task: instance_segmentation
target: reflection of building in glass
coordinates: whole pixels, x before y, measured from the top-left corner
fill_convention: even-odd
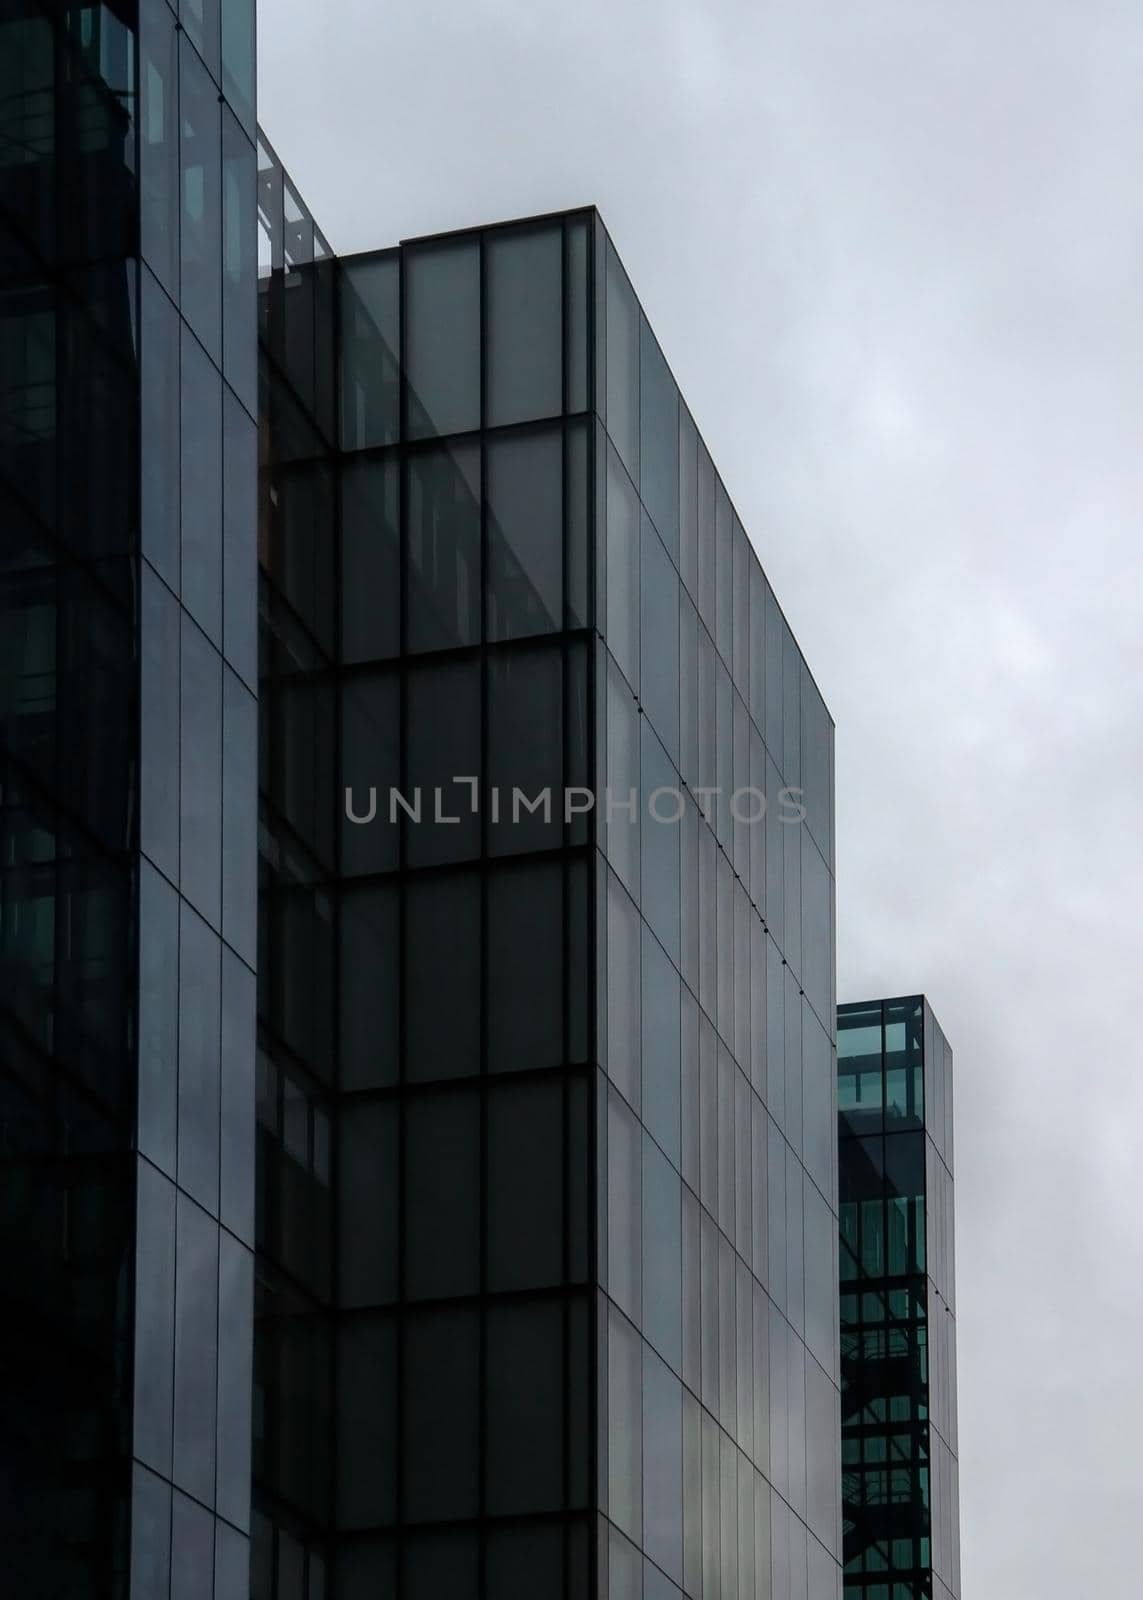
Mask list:
[[[960,1591],[956,1392],[953,1191],[952,1056],[927,1000],[912,998],[843,1005],[838,1012],[838,1060],[844,1580],[846,1600],[912,1600],[916,1597],[957,1597]]]

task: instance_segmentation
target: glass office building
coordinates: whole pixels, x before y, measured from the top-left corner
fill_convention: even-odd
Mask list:
[[[598,216],[587,209],[336,258],[253,118],[253,8],[244,0],[141,0],[94,7],[2,0],[0,192],[0,907],[4,1404],[0,1496],[6,1560],[22,1594],[278,1600],[573,1597],[814,1600],[841,1595],[832,722]]]
[[[915,997],[843,1005],[838,1011],[838,1056],[844,1592],[847,1600],[956,1600],[960,1593],[956,1380],[952,1074],[952,1053],[926,999]]]
[[[5,1582],[22,1596],[246,1596],[250,1487],[257,797],[254,11],[252,0],[135,0],[5,0],[0,9],[0,1249],[2,1253],[0,1507]]]
[[[826,1596],[839,1593],[837,1243],[834,1039],[832,723],[596,213],[587,210],[414,242],[337,261],[265,140],[259,172],[262,360],[261,842],[254,1595],[364,1595]]]

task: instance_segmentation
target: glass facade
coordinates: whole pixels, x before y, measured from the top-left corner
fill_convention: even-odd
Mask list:
[[[952,1081],[952,1053],[927,1001],[919,997],[843,1005],[838,1012],[838,1063],[844,1592],[847,1600],[955,1600],[960,1595],[959,1506],[957,1453]]]
[[[257,675],[236,644],[255,626],[253,495],[226,465],[255,449],[255,277],[252,2],[233,0],[224,34],[217,7],[178,18],[163,0],[77,5],[27,2],[0,12],[0,67],[5,135],[0,152],[0,570],[3,647],[0,651],[0,1079],[6,1131],[1,1155],[6,1411],[18,1454],[1,1499],[7,1568],[22,1594],[153,1596],[194,1576],[194,1594],[236,1600],[246,1595],[253,1250],[253,1074]]]
[[[262,368],[259,1130],[254,1597],[297,1595],[533,1595],[803,1597],[839,1594],[837,1239],[834,1038],[832,723],[598,219],[591,210],[447,236],[335,262],[265,140],[259,158]]]

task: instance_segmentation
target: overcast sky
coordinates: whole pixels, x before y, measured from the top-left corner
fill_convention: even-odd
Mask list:
[[[706,0],[407,0],[261,0],[260,119],[338,252],[380,246],[418,233],[596,202],[837,722],[839,996],[927,991],[955,1051],[963,1600],[1073,1600],[1138,1592],[1143,1501],[1143,1051],[1143,847],[1143,11],[1138,0]]]

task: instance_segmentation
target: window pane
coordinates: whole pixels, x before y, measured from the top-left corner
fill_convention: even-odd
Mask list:
[[[184,38],[180,50],[181,191],[181,311],[215,362],[221,359],[221,118],[218,92],[194,50]]]
[[[615,877],[609,873],[607,893],[607,1068],[609,1077],[631,1105],[638,1109],[640,1098],[640,924],[637,910]]]
[[[640,1319],[641,1291],[641,1130],[633,1114],[612,1090],[608,1095],[607,1140],[608,1294],[636,1324]]]
[[[429,449],[412,456],[407,463],[406,522],[407,564],[407,644],[412,651],[453,648],[480,642],[481,568],[479,449],[471,444]]]
[[[142,255],[169,293],[177,296],[179,253],[178,203],[179,183],[177,37],[173,17],[163,0],[145,0],[140,7],[140,219]]]
[[[563,1216],[563,1087],[559,1081],[539,1081],[492,1086],[487,1102],[488,1227],[486,1277],[489,1291],[544,1287],[557,1284],[562,1278]]]
[[[406,1538],[403,1552],[403,1594],[407,1600],[439,1600],[446,1596],[451,1600],[476,1600],[478,1592],[479,1543],[476,1531],[458,1530],[443,1530]]]
[[[398,764],[400,748],[399,681],[395,672],[355,677],[346,682],[341,692],[341,786],[338,791],[341,832],[341,868],[344,876],[393,870],[398,865],[401,811],[391,793],[394,789],[414,805],[414,796],[402,789]],[[312,773],[314,740],[320,731],[306,718],[290,738],[299,760],[309,753]],[[263,707],[267,697],[263,690]]]
[[[639,580],[642,606],[641,697],[644,709],[676,766],[680,760],[679,731],[680,656],[679,651],[679,587],[676,573],[651,523],[644,517],[642,527],[642,561]]]
[[[678,1167],[681,1155],[680,1114],[680,986],[677,972],[649,931],[644,927],[642,938],[642,1015],[643,1115],[646,1126],[673,1163]]]
[[[480,1243],[480,1106],[477,1091],[466,1089],[410,1098],[406,1103],[403,1139],[405,1246],[405,1293],[410,1298],[441,1298],[475,1293],[479,1287]]]
[[[564,1592],[564,1529],[558,1524],[522,1524],[490,1529],[486,1535],[487,1600],[536,1600],[540,1596],[557,1596]],[[584,1593],[572,1583],[571,1595]]]
[[[474,875],[442,876],[410,881],[406,889],[405,1038],[407,1076],[414,1080],[469,1076],[479,1069],[480,974],[480,879]]]
[[[641,817],[640,821],[642,903],[643,914],[673,961],[678,963],[681,958],[680,886],[682,821],[679,814],[684,806],[678,775],[667,759],[649,724],[644,718],[640,724],[642,747]]]
[[[681,1287],[682,1282],[681,1185],[677,1174],[652,1140],[644,1134],[642,1183],[643,1205],[642,1228],[643,1250],[643,1330],[647,1339],[676,1372],[681,1366]]]
[[[342,660],[349,663],[388,658],[400,653],[399,492],[400,471],[398,462],[391,457],[383,459],[346,459],[341,474],[342,596]]]
[[[219,74],[220,25],[219,0],[179,0],[179,13],[182,24],[199,53],[206,62],[211,74],[217,78]]]
[[[174,1390],[174,1481],[204,1502],[212,1505],[215,1487],[215,1444],[218,1284],[218,1229],[212,1218],[181,1193],[177,1196],[175,1385]]]
[[[178,881],[179,850],[179,605],[145,563],[142,568],[141,628],[140,834],[142,851],[173,881]]]
[[[641,497],[664,543],[676,562],[679,558],[679,461],[678,394],[663,355],[645,319],[641,319],[640,350],[641,372]]]
[[[230,392],[225,390],[223,420],[224,499],[223,600],[223,651],[227,660],[251,688],[257,687],[258,571],[257,547],[258,434],[257,425]]]
[[[221,0],[221,34],[222,86],[227,97],[249,135],[254,136],[255,64],[255,0]]]
[[[486,1314],[486,1435],[485,1444],[486,1510],[493,1515],[558,1510],[563,1498],[563,1305],[558,1300],[542,1303],[490,1304]]]
[[[641,822],[640,815],[640,741],[638,708],[628,685],[610,655],[606,655],[607,761],[605,791],[602,799],[608,859],[632,894],[638,896],[639,888]]]
[[[222,605],[222,385],[219,373],[185,326],[182,339],[181,564],[181,593],[184,604],[216,647],[221,645]]]
[[[212,1213],[217,1214],[219,1187],[221,998],[221,943],[216,934],[182,901],[180,920],[179,980],[178,1183]]]
[[[144,860],[140,863],[139,896],[139,961],[138,1144],[140,1151],[170,1176],[175,1176],[177,1113],[178,945],[179,904],[177,895],[165,879]]]
[[[362,1103],[350,1099],[344,1103],[338,1118],[338,1303],[347,1307],[384,1305],[394,1300],[397,1294],[398,1140],[397,1108],[394,1102]]]
[[[610,243],[607,252],[606,342],[607,382],[607,429],[634,482],[639,481],[639,311],[634,293]]]
[[[639,505],[633,485],[614,451],[609,449],[607,471],[607,530],[606,617],[608,646],[633,689],[638,692],[640,598],[639,557]]]
[[[340,1087],[344,1090],[375,1088],[397,1082],[399,938],[399,892],[396,885],[381,884],[343,895],[339,925],[341,957],[339,967],[340,993]]]
[[[222,227],[223,277],[223,369],[230,384],[251,414],[257,410],[257,347],[256,318],[257,272],[256,163],[254,146],[227,109],[223,111]]]
[[[224,946],[222,974],[220,1218],[244,1243],[254,1243],[255,1177],[252,1154],[255,1144],[255,1060],[256,982],[253,972]]]
[[[562,521],[562,431],[553,430],[488,439],[487,450],[488,547],[489,583],[487,598],[488,638],[505,639],[558,630],[562,626],[563,554]]]
[[[682,1391],[678,1380],[652,1352],[645,1353],[643,1369],[644,1547],[648,1555],[674,1579],[682,1581],[683,1484],[682,1479]]]
[[[226,1230],[219,1230],[219,1348],[216,1506],[219,1514],[241,1529],[249,1528],[251,1489],[251,1405],[252,1389],[254,1260],[252,1251],[236,1241]]]
[[[179,585],[180,435],[180,322],[176,310],[148,271],[141,271],[141,547],[144,555],[170,588],[177,593]]]
[[[410,248],[404,255],[407,437],[414,438],[463,432],[480,426],[480,247],[475,240]]]
[[[608,1509],[611,1520],[637,1542],[641,1542],[642,1510],[641,1341],[635,1329],[613,1308],[609,1308],[607,1328],[608,1342]]]
[[[399,346],[399,259],[396,254],[342,263],[341,269],[341,444],[345,451],[395,443],[399,436],[398,350]]]
[[[518,233],[493,232],[487,236],[485,247],[486,300],[489,343],[487,358],[486,425],[493,426],[556,415],[562,410],[561,230],[558,226]]]
[[[214,927],[219,927],[221,902],[222,794],[222,659],[184,612],[181,630],[180,732],[181,736],[181,886],[183,892]]]
[[[406,680],[406,767],[404,792],[411,803],[419,793],[422,808],[419,822],[407,816],[404,823],[406,865],[414,867],[474,858],[480,854],[480,817],[475,810],[472,785],[453,781],[468,778],[479,781],[481,733],[479,661],[470,658],[458,661],[445,659],[429,665],[410,667]]]
[[[566,359],[566,404],[569,412],[580,412],[588,406],[588,261],[589,239],[587,218],[567,221],[565,266],[567,354]]]
[[[473,1308],[447,1308],[410,1314],[405,1323],[403,1399],[403,1512],[410,1521],[443,1520],[473,1516],[477,1513],[479,1382],[479,1313]]]
[[[497,794],[496,809],[489,823],[489,844],[493,853],[512,853],[558,847],[563,837],[563,656],[560,647],[543,647],[493,654],[488,667],[489,723],[488,731],[489,789]]]
[[[562,865],[557,862],[508,869],[493,873],[489,880],[488,929],[488,1062],[490,1071],[518,1071],[557,1065],[563,1058],[563,927]]]
[[[136,1281],[134,1379],[134,1454],[164,1476],[170,1475],[172,1459],[172,1405],[174,1384],[176,1197],[174,1185],[158,1174],[146,1161],[137,1163],[138,1180],[136,1202]]]
[[[382,1525],[394,1520],[396,1493],[397,1342],[395,1325],[387,1318],[353,1318],[341,1320],[337,1336],[337,1526],[348,1529]],[[362,1597],[378,1591],[362,1587]]]
[[[222,931],[229,944],[252,968],[256,965],[257,869],[258,847],[257,814],[258,792],[257,751],[257,701],[229,668],[224,668],[223,720],[224,746],[223,779],[223,860]]]
[[[205,1590],[213,1595],[214,1540],[215,1524],[211,1512],[185,1495],[176,1491],[173,1496],[171,1534],[171,1577],[170,1600],[199,1600]]]

